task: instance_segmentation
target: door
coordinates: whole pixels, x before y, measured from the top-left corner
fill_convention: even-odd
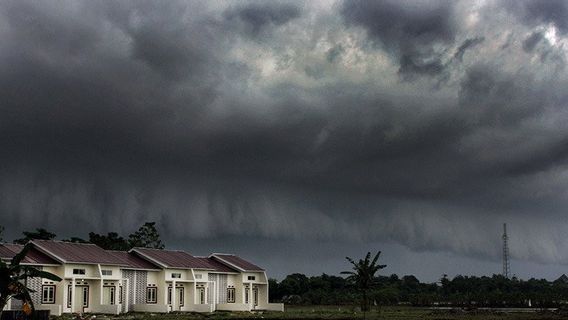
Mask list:
[[[76,286],[75,289],[74,303],[74,307],[73,312],[83,312],[85,308],[88,308],[89,296],[89,287],[87,286]]]
[[[178,300],[178,308],[180,311],[182,306],[183,308],[184,304],[184,288],[182,287],[177,287],[176,290],[176,297]]]

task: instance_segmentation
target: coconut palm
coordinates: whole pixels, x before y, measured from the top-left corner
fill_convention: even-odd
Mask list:
[[[356,262],[352,259],[348,257],[345,258],[353,265],[353,271],[344,271],[340,273],[348,275],[346,279],[358,288],[362,292],[361,308],[364,313],[370,309],[370,305],[368,297],[368,291],[374,287],[376,283],[376,279],[375,275],[377,271],[386,267],[386,265],[382,265],[376,264],[381,253],[380,250],[371,261],[371,252],[368,252],[365,258]]]
[[[55,281],[61,281],[61,278],[51,273],[39,270],[30,266],[21,265],[21,263],[30,249],[31,249],[31,244],[27,243],[24,247],[17,255],[13,257],[10,263],[8,264],[0,260],[0,316],[3,309],[9,300],[13,298],[23,301],[23,311],[27,314],[31,314],[34,308],[30,293],[34,291],[26,286],[27,279],[37,277],[44,278]]]

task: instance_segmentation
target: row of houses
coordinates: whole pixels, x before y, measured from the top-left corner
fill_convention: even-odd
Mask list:
[[[239,311],[264,310],[283,311],[283,304],[268,303],[268,280],[265,270],[252,263],[232,254],[212,254],[206,257],[198,257],[182,251],[141,248],[135,248],[127,252],[105,250],[93,244],[74,243],[46,240],[32,240],[30,250],[21,264],[30,265],[57,275],[63,280],[59,282],[38,278],[30,279],[27,286],[36,291],[31,294],[36,310],[50,310],[52,315],[81,312],[116,314],[132,311],[139,312],[156,312],[163,313],[175,311],[212,312],[216,310]],[[14,244],[0,244],[0,259],[7,261],[20,252],[23,246]],[[12,299],[5,309],[21,309],[21,301]]]

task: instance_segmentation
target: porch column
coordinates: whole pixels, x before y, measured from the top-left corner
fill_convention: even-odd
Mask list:
[[[163,303],[167,308],[168,304],[168,299],[167,301],[168,295],[168,286],[167,282],[163,282],[165,283],[165,290],[163,290],[164,292],[164,298]]]
[[[97,264],[99,274],[100,284],[100,298],[99,305],[103,305],[103,281],[101,265],[99,264]]]
[[[176,309],[176,281],[174,280],[172,280],[172,311],[175,311]]]
[[[252,293],[252,281],[249,285],[248,289],[249,293],[248,295],[249,299],[248,303],[249,305],[249,309],[252,310],[254,306],[253,298]]]
[[[74,278],[72,278],[71,295],[71,313],[73,313],[75,309],[75,285],[76,279]]]
[[[123,285],[123,289],[124,297],[122,301],[123,305],[125,305],[125,307],[124,309],[126,313],[130,311],[129,308],[129,304],[130,286],[129,280],[127,277],[125,280],[126,286]]]

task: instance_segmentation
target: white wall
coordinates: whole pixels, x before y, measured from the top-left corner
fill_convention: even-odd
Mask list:
[[[105,279],[120,279],[122,278],[122,274],[121,269],[117,266],[115,266],[101,265],[101,270],[110,270],[112,271],[112,275],[108,276],[109,275],[103,275],[102,278]]]
[[[77,264],[65,264],[64,267],[65,268],[64,277],[74,277],[78,278],[85,277],[94,277],[98,278],[100,277],[97,265]],[[81,275],[73,274],[73,269],[85,269],[85,275]]]

